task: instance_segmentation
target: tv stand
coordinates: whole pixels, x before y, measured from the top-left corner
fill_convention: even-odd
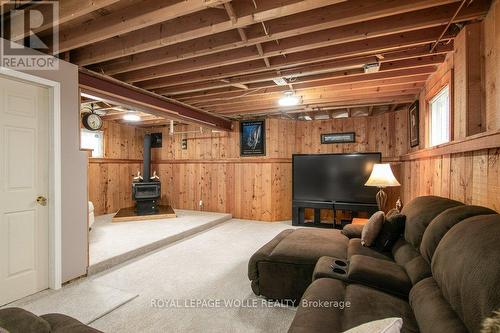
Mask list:
[[[330,225],[330,224],[321,223],[321,219],[320,212],[321,209],[327,209],[334,210],[334,203],[331,201],[298,201],[294,200],[292,203],[292,226],[310,226],[328,228],[333,228],[334,224]],[[305,223],[305,208],[310,208],[314,210],[314,216],[313,223]]]
[[[321,209],[329,209],[334,211],[334,217],[337,210],[344,210],[354,212],[366,212],[371,215],[379,210],[377,204],[348,202],[330,201],[302,201],[294,200],[292,203],[292,226],[304,226],[328,228],[334,228],[336,223],[332,224],[321,223],[321,218],[320,213]],[[305,223],[305,208],[310,208],[314,210],[314,218],[312,223]]]

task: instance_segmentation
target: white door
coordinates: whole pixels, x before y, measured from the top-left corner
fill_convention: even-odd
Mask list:
[[[49,212],[48,203],[44,206],[43,197],[50,201],[48,184],[49,180],[49,136],[48,131],[49,109],[48,89],[0,76],[0,305],[2,305],[48,288],[48,222]],[[37,204],[37,197],[42,197]]]

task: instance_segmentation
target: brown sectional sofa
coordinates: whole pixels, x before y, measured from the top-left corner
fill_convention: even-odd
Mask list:
[[[39,316],[20,308],[6,308],[4,309],[0,309],[0,328],[6,330],[10,333],[103,333],[100,331],[92,328],[71,317],[61,314],[50,314]]]
[[[289,332],[340,332],[371,321],[391,317],[402,317],[404,322],[403,332],[479,332],[479,322],[500,306],[500,215],[488,208],[468,205],[449,199],[432,196],[425,196],[413,200],[401,211],[406,217],[405,235],[397,241],[390,253],[381,253],[372,248],[362,247],[359,238],[347,238],[339,230],[298,229],[284,231],[254,254],[249,263],[249,275],[254,293],[270,298],[283,300],[303,298]],[[351,307],[346,308],[309,306],[303,301],[311,301],[316,305],[320,301],[350,301]],[[332,273],[331,265],[335,258],[345,262],[344,274]]]
[[[399,317],[403,319],[402,332],[425,332],[434,333],[451,332],[455,333],[480,332],[482,321],[500,307],[500,215],[492,215],[481,215],[465,219],[451,227],[436,247],[431,263],[431,275],[419,281],[411,288],[408,300],[395,296],[381,290],[363,285],[330,278],[319,278],[310,285],[304,294],[289,333],[340,332],[371,321],[392,317]],[[329,302],[336,301],[350,302],[350,308],[308,306],[319,301]]]
[[[433,219],[442,213],[453,207],[467,207],[452,216],[456,222],[470,215],[485,214],[494,214],[494,211],[481,207],[466,206],[460,202],[436,196],[426,196],[417,198],[404,207],[402,212],[406,217],[405,235],[398,240],[389,253],[382,253],[370,248],[362,246],[360,236],[350,239],[338,230],[313,229],[307,228],[285,230],[256,252],[249,261],[248,275],[251,282],[252,289],[256,295],[261,295],[271,299],[284,300],[299,300],[308,286],[312,281],[313,272],[317,262],[323,256],[352,260],[354,256],[364,256],[355,261],[369,261],[371,265],[380,265],[391,266],[393,270],[402,270],[412,284],[406,288],[431,275],[429,260],[425,260],[419,250],[426,229]],[[437,242],[444,235],[440,228],[434,236],[428,236],[430,242]],[[389,261],[384,263],[380,261]]]

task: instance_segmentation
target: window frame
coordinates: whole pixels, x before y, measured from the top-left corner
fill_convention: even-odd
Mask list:
[[[88,158],[97,158],[95,159],[104,158],[105,156],[105,143],[104,132],[103,130],[93,131],[88,130],[84,128],[81,128],[80,131],[80,143],[81,149],[86,149],[91,150],[91,156]],[[83,143],[82,136],[83,133],[90,133],[88,134],[96,133],[100,133],[102,142],[102,156],[94,156],[94,150],[90,148],[87,148],[83,147]]]
[[[441,86],[439,90],[430,98],[429,98],[427,103],[428,113],[428,147],[434,147],[451,142],[452,140],[452,131],[453,127],[452,122],[453,118],[452,107],[452,102],[451,85],[448,83]],[[442,96],[447,89],[448,93],[448,131],[448,135],[447,141],[436,144],[432,144],[432,114],[433,112],[432,105],[437,99]]]

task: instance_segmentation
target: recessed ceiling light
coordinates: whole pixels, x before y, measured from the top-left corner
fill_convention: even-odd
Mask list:
[[[139,115],[132,113],[126,113],[123,117],[123,119],[127,121],[136,122],[141,120],[141,117]]]
[[[298,104],[299,103],[299,99],[293,92],[289,91],[287,92],[285,92],[283,97],[278,101],[280,106],[294,106]]]

